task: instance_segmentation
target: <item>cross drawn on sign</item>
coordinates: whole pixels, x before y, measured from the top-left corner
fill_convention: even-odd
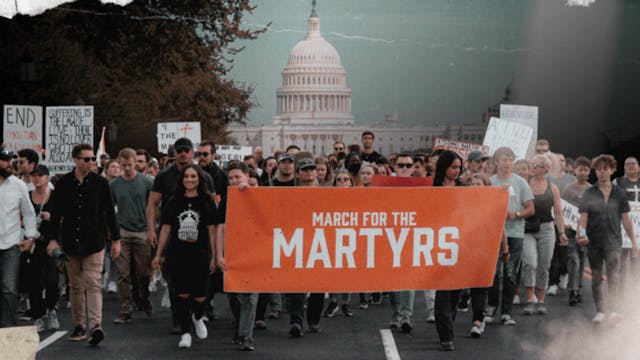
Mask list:
[[[189,130],[193,130],[194,129],[190,127],[188,123],[187,124],[186,122],[184,127],[179,129],[179,130],[183,131],[184,134],[183,137],[187,137],[187,133]]]

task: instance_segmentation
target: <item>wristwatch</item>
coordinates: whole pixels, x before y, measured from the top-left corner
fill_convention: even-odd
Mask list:
[[[516,218],[520,218],[520,212],[516,211],[515,216],[516,214]]]

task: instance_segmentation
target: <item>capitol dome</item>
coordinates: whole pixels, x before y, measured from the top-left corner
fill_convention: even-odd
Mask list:
[[[351,112],[351,89],[346,86],[346,73],[342,65],[340,57],[335,48],[323,38],[320,29],[320,20],[316,13],[315,4],[308,22],[308,32],[304,39],[295,45],[290,52],[287,64],[282,73],[282,87],[276,90],[277,102],[277,109],[273,124],[291,124],[320,125],[324,124],[345,125],[353,125],[353,116]]]

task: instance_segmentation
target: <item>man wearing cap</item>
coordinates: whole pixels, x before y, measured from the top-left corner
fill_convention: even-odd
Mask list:
[[[11,174],[11,161],[16,158],[15,154],[9,149],[5,147],[0,147],[0,286],[2,290],[2,301],[0,305],[0,327],[17,326],[16,316],[17,312],[18,276],[20,261],[20,252],[30,250],[39,235],[36,226],[35,212],[30,200],[26,184]],[[21,234],[21,217],[23,222],[27,239],[23,241]]]
[[[147,239],[153,248],[157,246],[157,236],[155,223],[158,207],[162,202],[161,212],[163,211],[169,200],[173,196],[178,184],[178,180],[185,166],[193,163],[194,150],[193,143],[187,138],[179,138],[173,145],[175,156],[175,163],[161,171],[155,178],[149,197],[146,210],[147,232]],[[205,172],[205,177],[209,191],[215,195],[215,190],[212,178],[209,174]],[[178,322],[172,307],[172,314],[173,324],[172,333],[181,334]],[[173,304],[175,295],[170,279],[166,273],[165,279],[168,283],[169,297]]]
[[[294,338],[298,338],[302,335],[304,314],[304,309],[306,293],[288,293],[286,296],[290,304],[290,326],[289,335]],[[297,186],[306,187],[315,187],[317,183],[316,181],[317,175],[315,162],[309,156],[298,160],[295,167],[296,170]],[[306,312],[310,332],[320,332],[319,324],[324,303],[324,293],[311,293],[308,300]]]
[[[294,169],[294,155],[289,153],[285,152],[278,157],[278,169],[275,177],[268,181],[269,186],[295,186]]]
[[[483,171],[484,164],[489,157],[478,150],[474,150],[469,153],[467,159],[467,169],[464,174],[460,177],[460,181],[467,186],[471,185],[471,178],[473,174],[478,173]]]
[[[72,156],[75,166],[73,170],[65,175],[57,182],[53,197],[53,205],[51,223],[47,234],[49,241],[47,250],[50,255],[60,247],[57,240],[61,240],[62,249],[69,259],[66,265],[70,288],[70,298],[74,329],[69,338],[70,341],[80,342],[86,339],[86,315],[89,314],[90,344],[95,346],[104,339],[104,333],[102,326],[102,292],[100,286],[107,242],[111,239],[111,259],[116,260],[120,254],[120,229],[116,220],[114,207],[107,179],[91,171],[97,159],[90,144],[78,144],[72,148]]]

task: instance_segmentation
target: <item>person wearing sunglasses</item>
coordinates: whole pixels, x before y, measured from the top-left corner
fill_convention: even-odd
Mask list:
[[[18,279],[21,251],[29,251],[38,235],[38,231],[36,227],[36,215],[33,207],[29,199],[29,193],[24,183],[11,173],[11,163],[16,157],[11,149],[4,147],[0,147],[0,215],[0,263],[0,284],[3,290],[0,306],[0,327],[11,327],[17,325]],[[21,236],[21,217],[24,225],[26,240]]]
[[[66,268],[69,279],[71,307],[74,328],[68,340],[77,342],[86,340],[86,313],[89,312],[89,343],[94,346],[101,342],[105,336],[102,326],[102,294],[100,284],[107,241],[111,240],[111,258],[115,260],[120,256],[120,229],[116,220],[115,210],[107,180],[90,170],[97,160],[92,146],[88,144],[78,144],[71,150],[75,168],[58,181],[53,197],[53,206],[51,224],[48,235],[49,243],[47,250],[50,255],[60,247],[67,256]]]

